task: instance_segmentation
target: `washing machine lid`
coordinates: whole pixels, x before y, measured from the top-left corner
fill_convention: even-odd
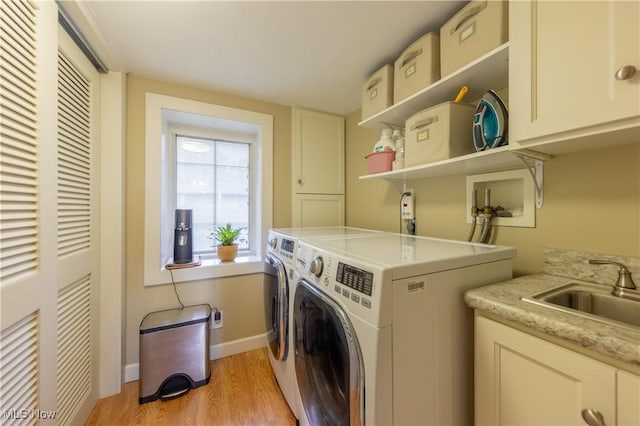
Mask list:
[[[473,121],[473,138],[476,151],[481,151],[505,145],[507,144],[508,110],[499,96],[493,90],[489,90],[481,99],[476,108]]]
[[[299,238],[325,237],[336,236],[362,235],[379,234],[384,233],[381,231],[341,226],[327,226],[323,227],[309,227],[287,228],[276,228],[271,230],[282,235]]]
[[[346,259],[353,258],[379,269],[396,269],[400,276],[402,267],[419,265],[422,273],[428,273],[470,266],[488,262],[510,259],[516,256],[516,251],[513,247],[491,245],[408,235],[388,233],[384,234],[347,238],[330,238],[314,240],[312,245],[333,253],[337,256]]]

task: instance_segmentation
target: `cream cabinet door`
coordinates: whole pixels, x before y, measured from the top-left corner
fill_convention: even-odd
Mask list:
[[[477,425],[585,425],[581,410],[588,409],[598,410],[604,418],[606,424],[616,424],[616,369],[607,365],[512,328],[483,317],[476,317],[475,379],[475,412]]]
[[[344,226],[344,195],[305,194],[295,194],[293,202],[293,227],[330,226]]]
[[[339,116],[301,109],[293,108],[293,177],[293,192],[309,194],[344,194],[344,171],[345,167],[344,148],[344,118]]]
[[[637,138],[637,129],[640,124],[640,1],[517,1],[510,3],[510,48],[509,71],[510,107],[510,145],[516,148],[530,147],[546,143],[611,132]],[[626,66],[634,66],[638,71],[627,79],[616,78],[616,71]],[[600,140],[596,143],[609,143],[610,139]]]
[[[617,393],[618,397],[617,406],[617,425],[624,426],[640,425],[640,377],[627,372],[618,370],[617,375]]]

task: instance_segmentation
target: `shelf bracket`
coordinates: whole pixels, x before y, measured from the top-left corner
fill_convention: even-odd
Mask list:
[[[403,176],[402,180],[389,180],[390,183],[402,194],[406,192],[406,184],[407,180]],[[402,186],[399,185],[401,184]]]
[[[552,158],[551,156],[533,151],[525,150],[521,150],[519,151],[513,151],[514,155],[520,159],[532,177],[536,191],[536,207],[541,208],[543,204],[544,168],[544,161]]]

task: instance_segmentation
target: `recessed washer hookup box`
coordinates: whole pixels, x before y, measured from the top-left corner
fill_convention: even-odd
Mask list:
[[[209,382],[211,372],[209,358],[209,327],[212,310],[208,304],[204,304],[155,312],[145,316],[140,325],[140,361],[139,400],[140,404],[160,399],[168,399],[185,394],[190,389],[204,385]]]

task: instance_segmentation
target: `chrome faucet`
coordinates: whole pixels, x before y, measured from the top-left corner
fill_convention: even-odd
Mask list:
[[[613,295],[621,297],[625,295],[626,291],[631,290],[636,290],[636,286],[632,278],[631,273],[625,265],[617,262],[603,260],[591,259],[589,261],[590,264],[596,264],[600,265],[605,264],[611,264],[619,266],[618,274],[618,278],[613,288],[612,293]]]

